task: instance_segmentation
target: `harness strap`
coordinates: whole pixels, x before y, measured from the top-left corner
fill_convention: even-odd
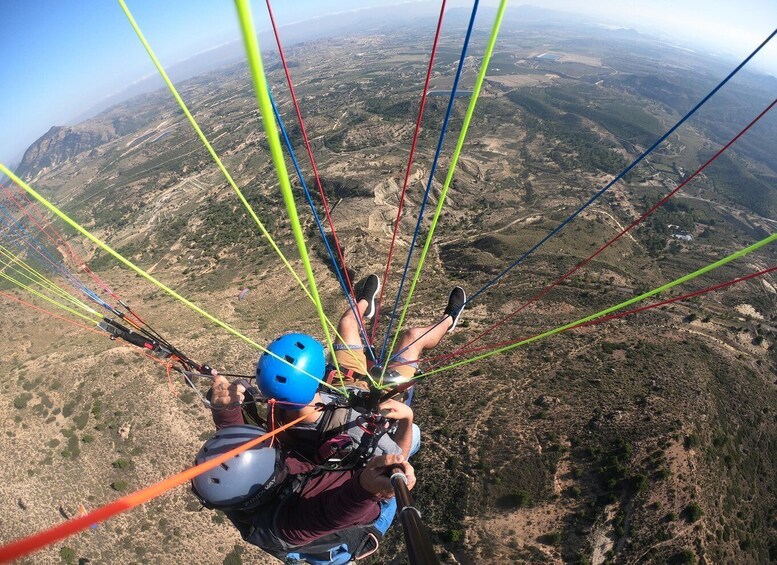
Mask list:
[[[325,382],[328,384],[334,384],[335,380],[340,378],[349,379],[356,381],[362,380],[367,378],[367,376],[352,369],[342,368],[338,371],[335,367],[329,366]]]

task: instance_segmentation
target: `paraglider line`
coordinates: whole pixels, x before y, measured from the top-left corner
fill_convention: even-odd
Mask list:
[[[460,350],[465,350],[471,345],[501,326],[527,307],[541,298],[587,264],[620,238],[643,221],[702,172],[741,137],[777,104],[777,98],[734,137],[721,148],[692,174],[659,201],[646,212],[593,253],[547,287],[509,314],[461,347]],[[450,356],[456,356],[459,351],[454,351]]]
[[[261,351],[289,365],[288,361],[276,355],[229,325],[220,320],[178,293],[127,259],[83,227],[29,186],[4,165],[0,162],[0,171],[7,176],[15,183],[22,188],[48,209],[70,226],[125,266],[149,282],[155,285],[166,293],[213,323]],[[301,373],[327,387],[336,390],[340,389],[298,368]]]
[[[65,249],[63,253],[75,264],[76,268],[81,267],[92,278],[95,283],[106,291],[116,300],[120,300],[118,296],[109,288],[105,282],[90,269],[84,260],[80,258],[67,241],[61,236],[50,222],[39,212],[37,208],[29,198],[24,191],[19,191],[30,205],[26,208],[18,201],[17,201],[9,187],[2,185],[3,190],[7,196],[38,228],[52,243],[56,248],[60,249],[60,244],[49,233],[46,228],[50,229]],[[41,225],[30,212],[31,209],[35,214],[45,226]],[[107,308],[111,307],[104,301],[96,301]]]
[[[268,91],[272,107],[294,167],[301,184],[306,199],[309,205],[323,242],[325,246],[346,299],[358,325],[364,340],[367,345],[366,349],[374,362],[375,357],[365,328],[363,324],[363,319],[342,276],[322,223],[301,170],[290,140],[271,91]],[[361,367],[363,374],[367,374],[367,367]],[[357,357],[351,352],[355,361]],[[344,343],[342,337],[338,335]]]
[[[610,315],[567,328],[572,329],[597,325],[602,323],[666,305],[680,301],[686,300],[710,292],[720,290],[734,284],[762,276],[777,270],[777,265],[748,275],[686,294],[641,307]],[[491,350],[497,348],[518,343],[518,341],[507,341],[482,347],[455,352],[456,356]],[[432,359],[441,361],[432,368],[435,369],[441,362],[451,358],[451,354]],[[527,341],[524,339],[519,341]]]
[[[267,7],[280,58],[286,78],[289,90],[300,128],[304,143],[311,165],[317,187],[322,201],[322,205],[330,228],[347,286],[347,292],[349,300],[355,300],[355,292],[349,275],[341,245],[338,239],[328,203],[322,184],[300,109],[289,70],[271,5],[270,0],[266,0]],[[355,308],[355,314],[363,331],[363,322],[361,313]],[[340,269],[335,262],[335,268]]]
[[[439,368],[435,368],[424,374],[429,375],[477,361],[553,335],[622,309],[679,285],[694,279],[744,256],[774,242],[777,238],[777,232],[753,244],[704,267],[640,295],[575,321],[524,340],[507,345],[480,355]]]
[[[118,1],[127,18],[160,74],[163,80],[205,147],[241,202],[248,213],[257,225],[262,234],[295,280],[315,306],[316,300],[291,265],[261,221],[231,176],[197,123],[148,43],[123,0]]]
[[[87,321],[93,321],[95,320],[65,305],[58,302],[52,298],[41,293],[27,285],[18,281],[4,272],[0,272],[0,278],[8,281],[14,284],[36,296],[53,304]],[[96,313],[94,313],[95,317]]]
[[[391,266],[396,239],[402,215],[409,180],[426,102],[428,89],[440,35],[447,0],[442,0],[440,13],[431,52],[417,117],[406,170],[400,196],[385,269],[379,297],[377,303],[374,318],[377,322],[380,318],[380,312]],[[374,343],[378,325],[374,323],[371,338]]]
[[[420,278],[426,256],[428,252],[445,202],[468,131],[496,43],[507,4],[507,0],[502,0],[499,5],[490,36],[473,90],[472,96],[463,121],[461,131],[453,153],[446,177],[438,200],[436,210],[427,234],[420,258],[404,305],[393,341],[387,357],[392,360],[391,354],[396,343],[416,286]],[[459,312],[451,312],[452,316],[457,316]]]
[[[596,325],[648,310],[685,300],[710,292],[720,290],[729,286],[777,271],[777,265],[748,275],[686,294],[645,306],[610,315],[569,327],[563,331]],[[523,343],[542,334],[536,334],[529,338],[525,338],[516,341],[512,340],[455,352],[456,356],[488,351],[501,347]],[[431,369],[437,369],[442,362],[451,358],[451,354],[434,357],[407,361],[400,364],[407,364],[425,362],[438,362]],[[431,373],[422,373],[412,378],[410,382],[421,380]],[[444,367],[439,370],[444,370],[448,367]]]
[[[424,196],[420,207],[415,229],[409,249],[405,265],[386,333],[383,342],[379,359],[385,359],[385,354],[393,325],[399,305],[404,286],[410,266],[414,248],[420,232],[425,209],[433,183],[434,177],[442,150],[449,121],[454,105],[459,82],[462,74],[469,43],[476,18],[479,0],[475,0],[473,6],[457,68],[448,104],[442,125]]]
[[[18,275],[23,277],[33,284],[39,284],[44,289],[91,314],[98,315],[95,310],[37,271],[28,265],[0,244],[0,253],[6,260],[0,259],[4,268],[8,268]],[[12,278],[6,273],[0,273],[5,278],[12,281],[19,286],[23,286],[20,281]]]
[[[756,55],[777,33],[776,28],[760,45],[699,102],[673,126],[628,166],[594,195],[585,203],[535,245],[470,297],[465,304],[469,304],[489,288],[495,284],[514,268],[520,264],[529,256],[573,220],[590,205],[599,198],[611,187],[625,176],[693,115]]]
[[[105,332],[94,327],[87,326],[79,322],[65,318],[45,309],[7,293],[0,292],[0,296],[13,300],[50,316],[54,318],[95,334],[105,337],[109,335]],[[122,341],[117,341],[120,345],[131,348],[131,350],[148,358],[155,362],[167,366],[166,362],[145,352],[140,348]]]
[[[73,518],[59,525],[0,547],[0,563],[9,562],[87,529],[96,524],[142,504],[159,496],[177,486],[181,485],[245,452],[302,421],[306,416],[300,417],[261,436],[253,439],[227,452],[145,488],[125,496],[94,510],[83,516]]]
[[[4,206],[0,205],[0,210],[10,218],[17,227],[8,223],[7,221],[0,217],[0,220],[14,232],[19,233],[19,240],[13,242],[17,247],[21,246],[20,241],[25,243],[30,249],[34,251],[50,264],[50,266],[43,262],[40,263],[45,266],[54,274],[59,274],[73,287],[101,306],[105,306],[106,303],[73,274],[66,266],[59,261],[18,221]]]
[[[300,258],[304,267],[311,297],[314,303],[330,351],[335,350],[327,323],[331,324],[323,310],[300,222],[282,149],[268,93],[268,89],[249,0],[235,0],[238,17],[259,110],[274,166],[279,182],[279,188],[285,205]],[[335,367],[339,372],[339,366],[335,357],[332,356]]]

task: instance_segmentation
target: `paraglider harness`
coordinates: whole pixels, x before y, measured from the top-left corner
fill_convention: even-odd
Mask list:
[[[282,507],[297,500],[306,483],[323,471],[318,469],[311,472],[289,477],[279,492],[260,506],[249,510],[225,512],[227,517],[239,531],[245,541],[284,561],[290,553],[301,553],[304,557],[324,561],[332,560],[332,552],[345,546],[347,553],[357,560],[368,556],[377,550],[383,535],[374,522],[366,525],[357,525],[329,534],[303,546],[294,546],[286,542],[276,534],[275,520]]]
[[[308,430],[296,428],[287,431],[286,438],[280,438],[283,448],[317,465],[311,472],[288,477],[276,495],[251,510],[230,511],[224,513],[240,532],[244,540],[283,560],[291,553],[301,553],[306,557],[324,561],[331,560],[334,551],[346,551],[357,560],[367,557],[377,550],[384,534],[374,524],[354,526],[322,537],[307,545],[295,548],[275,535],[274,522],[281,506],[298,498],[306,483],[312,478],[325,472],[353,470],[364,465],[374,455],[381,438],[391,430],[391,421],[380,414],[379,405],[386,400],[404,392],[412,385],[412,380],[384,392],[371,384],[369,390],[356,387],[349,388],[346,394],[332,392],[333,401],[317,406],[323,413],[315,428]],[[213,371],[210,366],[193,361],[149,326],[135,331],[111,318],[105,318],[98,325],[113,340],[120,339],[181,366],[172,368],[183,374],[189,386],[197,390],[190,379],[194,377],[212,377]],[[249,406],[250,418],[257,424],[266,424],[256,411],[256,404],[266,402],[256,387],[250,386],[246,391],[249,401],[241,404]],[[357,425],[365,433],[358,444],[347,434],[348,426]],[[310,460],[300,447],[306,443],[318,447]],[[368,378],[351,371],[345,376],[359,380]],[[208,398],[200,395],[206,407],[214,409]],[[212,507],[193,491],[204,507]],[[250,379],[247,375],[222,374]],[[123,313],[114,311],[121,318],[125,318]],[[329,378],[335,377],[332,372],[328,371]],[[360,414],[353,419],[354,411]]]
[[[308,428],[298,426],[286,431],[281,435],[280,440],[284,447],[317,466],[321,471],[351,470],[362,466],[374,456],[384,435],[392,431],[392,422],[381,414],[378,407],[384,399],[381,391],[373,386],[368,390],[357,387],[348,387],[346,394],[332,391],[319,391],[328,397],[328,402],[318,404],[317,407],[322,413],[315,426]],[[356,426],[363,432],[358,442],[347,432]]]
[[[364,465],[374,454],[382,437],[393,429],[390,420],[381,415],[378,406],[384,401],[403,393],[412,383],[405,383],[385,392],[377,388],[369,377],[348,369],[342,369],[338,372],[333,366],[328,366],[326,383],[333,384],[340,374],[356,382],[370,383],[368,390],[357,386],[347,388],[347,394],[331,391],[321,391],[331,396],[331,401],[317,405],[322,414],[314,428],[295,427],[281,435],[280,440],[284,447],[323,471],[350,470]],[[198,377],[212,378],[213,371],[210,366],[196,362],[147,325],[135,331],[115,319],[106,317],[98,325],[113,340],[121,339],[171,363],[171,368],[182,374],[188,385],[200,394],[203,404],[210,409],[216,409],[207,397],[201,395],[191,379]],[[255,386],[246,386],[249,400],[241,405],[247,419],[258,425],[268,425],[256,411],[256,403],[267,403]],[[363,431],[362,439],[356,443],[347,431],[355,425]],[[225,376],[241,377],[250,380],[254,376],[221,373]],[[123,320],[126,314],[114,309],[113,313]],[[373,374],[380,371],[380,367],[373,367]],[[130,307],[122,304],[130,312]],[[180,367],[172,366],[176,362]]]
[[[275,521],[282,507],[297,500],[308,481],[324,473],[353,470],[363,466],[374,454],[379,440],[390,428],[390,422],[378,412],[377,406],[384,400],[377,389],[369,390],[349,390],[348,396],[332,393],[333,402],[318,404],[323,413],[316,426],[309,429],[292,427],[278,438],[283,450],[315,465],[310,472],[288,476],[277,493],[257,507],[246,510],[226,511],[226,515],[241,534],[243,539],[282,560],[293,554],[301,554],[303,558],[326,562],[344,552],[358,561],[376,552],[384,535],[374,522],[364,525],[357,525],[329,534],[303,546],[292,546],[278,536],[275,527]],[[365,431],[364,440],[356,444],[346,432],[349,425],[355,424]],[[250,405],[264,401],[255,386],[245,390]],[[306,445],[318,447],[312,454],[301,448]],[[204,507],[212,508],[195,493]],[[354,419],[354,411],[361,413]]]
[[[286,477],[280,488],[273,496],[262,500],[261,504],[244,510],[224,510],[224,513],[238,530],[245,541],[260,548],[281,560],[285,560],[290,553],[300,553],[309,558],[328,562],[333,556],[333,552],[345,546],[347,553],[357,560],[367,557],[377,550],[384,534],[373,523],[365,525],[357,525],[329,534],[303,546],[293,546],[276,535],[275,520],[283,505],[296,501],[307,482],[324,471],[318,468],[309,472]],[[193,487],[191,491],[204,507],[210,509],[218,509],[200,496]]]

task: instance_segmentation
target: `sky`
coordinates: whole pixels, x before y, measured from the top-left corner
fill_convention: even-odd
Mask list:
[[[101,101],[117,94],[135,82],[156,72],[116,0],[0,0],[0,17],[3,23],[0,35],[0,65],[4,86],[0,91],[0,163],[13,164],[28,146],[52,126],[70,124]],[[533,4],[543,8],[585,15],[596,21],[626,27],[727,56],[743,57],[755,48],[777,25],[777,0],[653,0],[649,1],[605,0],[582,2],[578,0],[515,0],[508,5]],[[240,38],[234,7],[230,0],[125,0],[163,65],[169,66],[203,51]],[[427,0],[275,0],[273,7],[279,25],[346,11],[401,4],[429,4]],[[776,38],[769,47],[754,63],[755,67],[777,76],[777,42]],[[258,32],[267,28],[266,3],[255,0],[253,6]],[[471,5],[463,0],[449,0],[448,6]],[[483,5],[496,5],[494,0],[482,0]]]

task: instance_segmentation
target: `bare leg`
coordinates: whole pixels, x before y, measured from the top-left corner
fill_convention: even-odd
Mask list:
[[[411,360],[415,360],[419,359],[424,350],[431,349],[438,345],[446,333],[452,321],[451,316],[446,316],[439,324],[423,327],[404,330],[401,334],[396,347],[396,351],[402,351],[401,356],[406,359]]]
[[[341,317],[338,323],[338,331],[339,335],[335,343],[344,345],[355,346],[362,344],[362,336],[361,338],[359,323],[352,309],[348,308]],[[360,299],[356,305],[360,315],[363,315],[368,306],[368,301],[364,299]]]

